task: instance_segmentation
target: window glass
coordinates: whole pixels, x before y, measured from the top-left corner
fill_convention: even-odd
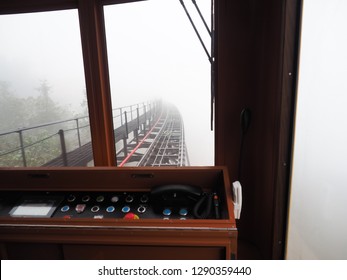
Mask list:
[[[90,131],[87,106],[82,54],[77,9],[51,12],[9,15],[0,16],[0,35],[1,39],[0,50],[0,166],[82,166],[91,164],[92,156]]]
[[[211,85],[210,62],[192,27],[180,2],[176,0],[152,0],[134,3],[105,6],[104,10],[105,16],[107,41],[116,143],[117,160],[119,166],[169,166],[214,165],[214,135],[210,128],[210,93]],[[195,8],[189,1],[184,1],[208,49],[210,49],[211,40]],[[199,7],[206,21],[210,23],[210,0],[198,1]]]

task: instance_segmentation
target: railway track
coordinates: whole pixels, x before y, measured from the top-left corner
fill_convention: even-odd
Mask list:
[[[172,105],[164,105],[161,114],[151,128],[147,132],[142,135],[142,139],[138,142],[133,141],[129,143],[127,149],[132,151],[117,166],[150,166],[154,167],[165,166],[185,166],[189,165],[189,160],[186,148],[184,133],[184,127],[182,118],[177,108]]]

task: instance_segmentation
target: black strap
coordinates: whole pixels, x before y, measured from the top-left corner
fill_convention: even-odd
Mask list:
[[[209,217],[211,213],[212,209],[213,195],[210,193],[206,194],[206,192],[199,200],[195,205],[193,209],[193,213],[195,217],[196,218],[201,219],[205,219]]]

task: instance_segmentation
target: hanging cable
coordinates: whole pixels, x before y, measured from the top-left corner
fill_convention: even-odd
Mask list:
[[[207,31],[211,37],[211,31],[208,26],[198,6],[195,0],[192,0],[192,2],[194,5],[200,17],[203,22],[205,27],[207,30]]]
[[[212,59],[202,39],[192,19],[183,1],[184,0],[179,0],[183,7],[188,18],[191,23],[194,30],[199,40],[205,51],[206,55],[207,55],[210,62],[211,63],[212,63]]]
[[[215,47],[214,36],[215,27],[214,4],[214,0],[211,0],[211,31],[209,28],[197,4],[195,0],[192,0],[192,4],[193,3],[211,38],[211,56],[209,53],[196,27],[185,5],[183,0],[179,0],[196,34],[197,35],[200,42],[203,47],[206,54],[207,55],[211,65],[211,88],[210,113],[211,111],[210,121],[211,131],[213,131],[214,114],[215,92]]]

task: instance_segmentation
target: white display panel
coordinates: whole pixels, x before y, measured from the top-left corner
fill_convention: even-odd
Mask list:
[[[63,198],[62,196],[55,196],[37,195],[32,196],[31,195],[27,196],[23,196],[12,209],[9,213],[10,216],[15,217],[23,217],[44,218],[50,218]]]
[[[52,209],[53,205],[53,203],[23,203],[23,204],[15,208],[13,212],[12,211],[11,216],[47,216]]]

